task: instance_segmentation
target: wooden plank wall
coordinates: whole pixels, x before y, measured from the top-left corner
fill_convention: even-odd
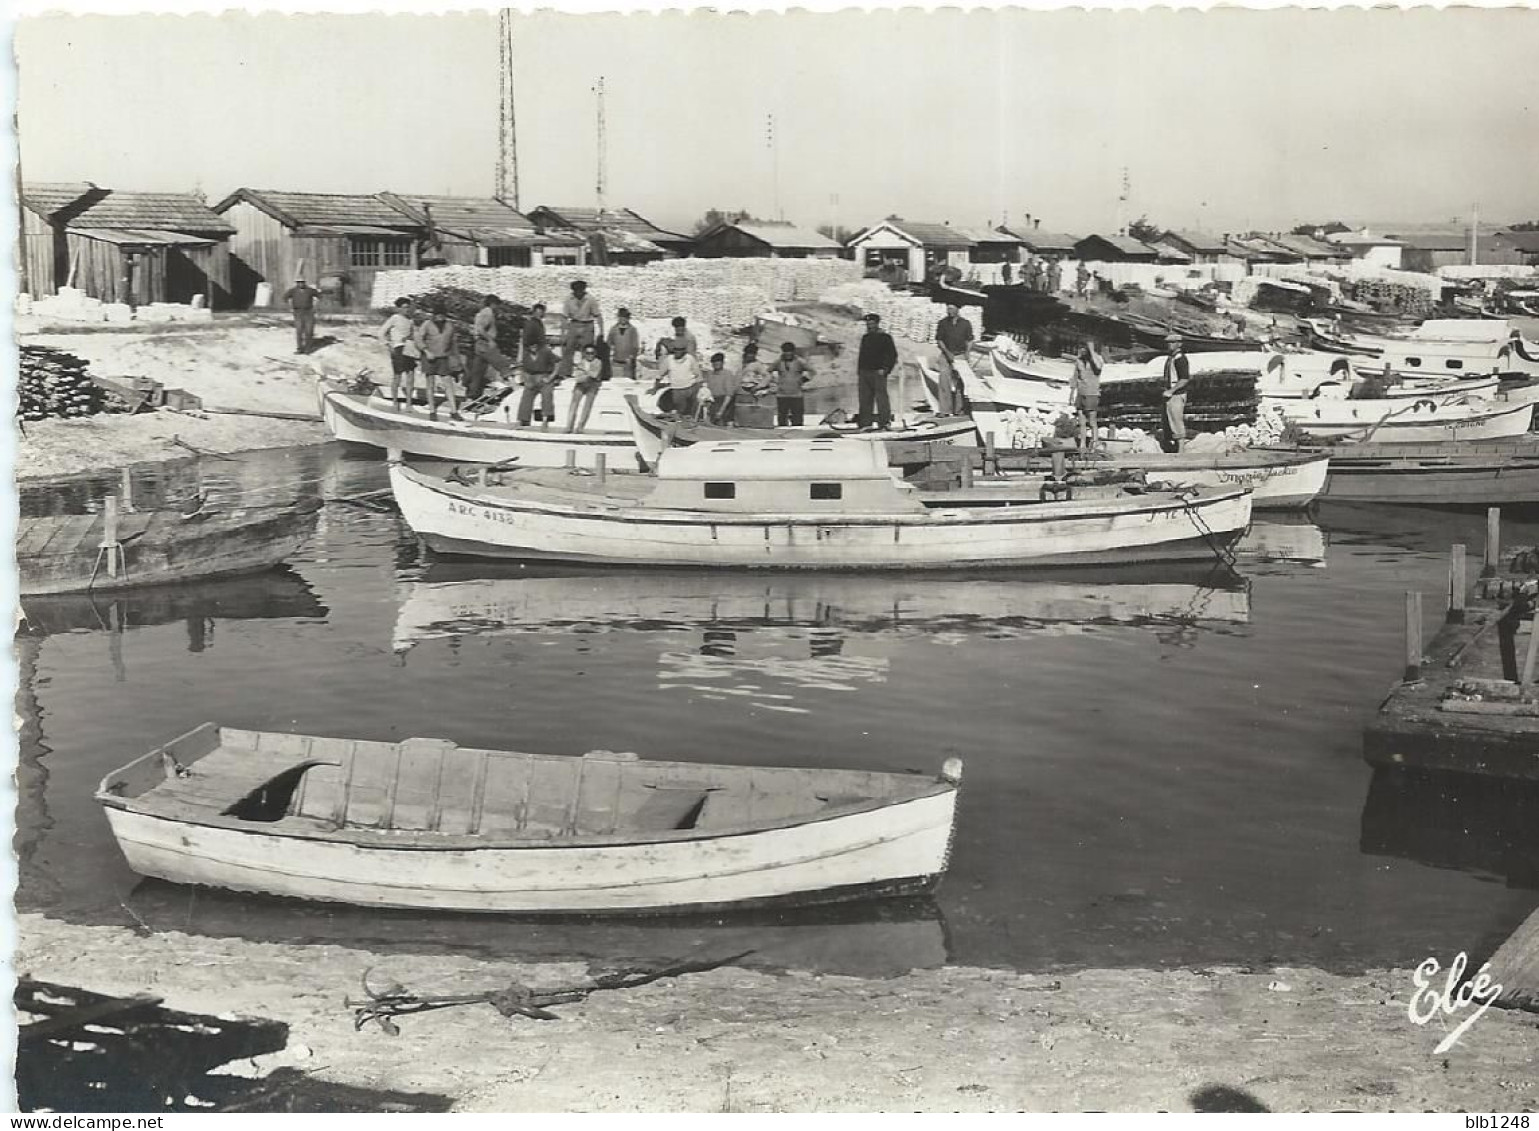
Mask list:
[[[54,294],[67,271],[67,250],[61,229],[56,229],[29,208],[23,210],[23,237],[28,286],[32,295],[39,296]]]

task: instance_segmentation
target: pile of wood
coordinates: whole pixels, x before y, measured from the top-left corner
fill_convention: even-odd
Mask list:
[[[1366,304],[1379,311],[1392,312],[1413,317],[1426,317],[1431,315],[1436,304],[1432,295],[1423,287],[1403,284],[1384,279],[1370,277],[1344,283],[1342,290],[1349,300]]]
[[[478,292],[462,287],[439,285],[419,293],[406,296],[423,311],[430,312],[441,309],[450,320],[462,326],[468,332],[488,292]],[[517,356],[520,344],[522,322],[529,312],[529,307],[505,301],[497,313],[497,341],[499,349],[510,357]]]
[[[1256,373],[1238,370],[1218,370],[1193,374],[1188,390],[1185,417],[1188,430],[1196,432],[1217,432],[1239,425],[1253,424],[1256,420],[1259,403]],[[1158,431],[1164,416],[1163,377],[1153,377],[1102,383],[1099,422],[1113,427],[1136,428],[1152,432]]]
[[[87,416],[110,411],[125,411],[126,405],[92,381],[86,360],[63,351],[47,347],[23,345],[19,351],[19,411],[23,421],[38,421],[47,418]]]

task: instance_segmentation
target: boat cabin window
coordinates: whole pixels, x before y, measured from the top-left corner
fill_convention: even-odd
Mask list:
[[[1449,369],[1463,369],[1463,361],[1459,359],[1448,359],[1446,364]]]
[[[810,485],[810,500],[842,500],[842,483],[834,482],[815,482]]]
[[[1408,357],[1406,359],[1408,365],[1412,367],[1420,367],[1422,363],[1419,357]]]
[[[736,484],[731,482],[704,482],[704,498],[709,499],[736,499]]]

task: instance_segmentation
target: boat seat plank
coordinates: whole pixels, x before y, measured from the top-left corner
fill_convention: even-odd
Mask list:
[[[185,776],[169,777],[141,795],[139,802],[146,808],[168,816],[174,813],[200,817],[221,813],[296,764],[296,758],[291,754],[223,746],[192,763]]]
[[[437,812],[439,785],[447,753],[455,749],[454,744],[440,740],[412,739],[400,744],[396,775],[390,787],[391,802],[387,822],[388,827],[400,830],[425,831],[431,828]]]
[[[96,529],[102,520],[100,515],[77,515],[61,517],[35,553],[44,555],[69,556],[81,551],[88,546],[94,552],[101,540],[101,531]]]
[[[582,783],[588,769],[585,759],[573,758],[560,760],[537,758],[531,762],[528,777],[527,802],[523,827],[527,830],[548,830],[555,834],[569,834],[574,820],[574,800],[581,795]]]
[[[630,763],[603,757],[588,756],[582,759],[583,769],[576,793],[568,832],[579,835],[609,833],[617,828],[620,815],[620,800]]]
[[[22,518],[18,520],[18,531],[15,544],[16,557],[20,560],[39,554],[43,548],[58,532],[63,519],[52,515],[38,518]]]
[[[471,831],[486,834],[504,834],[518,832],[524,827],[527,801],[527,791],[533,757],[528,755],[518,756],[495,754],[488,758],[484,785],[482,790],[479,827]]]

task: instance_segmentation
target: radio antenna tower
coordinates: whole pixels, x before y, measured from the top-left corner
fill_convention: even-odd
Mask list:
[[[775,119],[773,114],[768,114],[767,118],[766,135],[767,145],[770,150],[772,162],[772,179],[774,198],[774,208],[776,219],[782,219],[778,157],[778,145],[775,130]]]
[[[604,77],[600,75],[594,88],[597,98],[597,165],[596,194],[598,211],[602,214],[605,210],[607,153],[606,148],[605,87]]]
[[[512,9],[502,9],[499,13],[499,135],[495,195],[517,210],[519,206],[519,187],[514,97]]]

